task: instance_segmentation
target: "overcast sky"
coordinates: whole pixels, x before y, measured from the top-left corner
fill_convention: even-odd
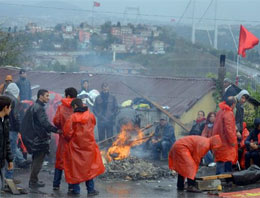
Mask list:
[[[103,11],[118,12],[123,13],[127,10],[128,15],[137,13],[137,11],[131,11],[126,9],[132,7],[139,8],[141,14],[141,19],[156,18],[162,21],[170,21],[171,18],[175,18],[176,22],[183,13],[185,8],[190,0],[95,0],[101,3],[101,7],[95,8],[96,11]],[[230,21],[233,20],[258,21],[260,25],[260,16],[259,12],[260,4],[260,0],[217,0],[217,18],[224,20],[219,20],[219,24],[224,23],[236,24],[243,23],[250,23],[248,22]],[[33,4],[41,2],[46,2],[46,6],[52,6],[52,1],[59,2],[66,2],[72,4],[76,6],[80,9],[92,9],[93,1],[85,0],[20,0],[0,0],[0,2],[16,3],[27,4]],[[196,0],[195,13],[195,18],[200,18],[203,14],[212,0]],[[190,17],[192,16],[192,3],[183,18],[182,22],[191,23]],[[215,2],[209,8],[204,18],[214,19],[214,12]],[[147,14],[150,15],[161,15],[157,17],[150,17],[142,16]],[[171,17],[162,17],[164,16],[173,16]]]

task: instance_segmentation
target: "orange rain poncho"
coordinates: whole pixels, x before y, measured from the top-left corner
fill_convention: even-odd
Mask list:
[[[171,170],[175,170],[177,173],[186,178],[193,179],[194,179],[198,170],[201,159],[209,150],[217,148],[221,146],[221,141],[219,136],[213,136],[209,138],[204,137],[200,136],[186,136],[176,141],[172,147],[169,153],[169,167]]]
[[[217,113],[213,129],[213,135],[219,135],[221,139],[222,143],[221,147],[215,150],[213,150],[213,152],[215,156],[215,161],[218,162],[218,161],[223,162],[231,161],[232,163],[236,163],[236,162],[238,158],[238,147],[236,131],[235,120],[234,114],[232,108],[228,106],[225,102],[223,102],[219,104],[220,109]]]
[[[74,98],[64,98],[61,100],[62,104],[58,106],[56,113],[53,120],[54,125],[59,129],[62,129],[63,131],[63,127],[67,119],[73,114],[73,110],[71,106],[70,105],[73,99]],[[62,170],[64,169],[63,164],[63,154],[65,145],[67,141],[64,138],[63,134],[60,134],[59,137],[59,141],[56,153],[56,159],[55,168]]]
[[[94,128],[96,124],[96,120],[93,114],[86,110],[87,111],[73,113],[67,121],[64,127],[64,136],[68,143],[65,148],[64,155],[64,166],[65,176],[67,183],[71,184],[75,184],[87,181],[96,177],[104,172],[105,168],[103,164],[101,156],[100,151],[94,137]]]

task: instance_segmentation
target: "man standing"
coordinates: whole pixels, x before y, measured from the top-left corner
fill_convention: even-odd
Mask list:
[[[225,78],[224,81],[224,86],[223,84],[224,89],[224,93],[222,99],[222,101],[226,101],[229,96],[234,96],[238,93],[237,92],[235,88],[232,83],[232,82],[229,78]]]
[[[63,134],[65,138],[68,142],[68,144],[65,148],[64,154],[64,168],[66,181],[70,184],[72,184],[72,191],[69,192],[70,195],[80,195],[80,183],[85,182],[88,192],[88,196],[98,195],[99,193],[94,187],[94,178],[104,172],[105,168],[103,164],[101,156],[100,151],[94,137],[94,129],[96,122],[94,115],[88,111],[88,107],[83,105],[81,99],[74,99],[71,103],[74,112],[65,123]]]
[[[66,89],[65,90],[65,96],[66,97],[61,100],[62,105],[59,105],[53,120],[54,125],[59,129],[63,130],[64,125],[67,119],[72,115],[73,111],[71,104],[72,100],[77,97],[77,91],[75,88],[71,87]],[[59,140],[58,147],[56,153],[56,157],[55,170],[53,184],[53,190],[59,190],[60,183],[62,175],[62,172],[64,168],[63,163],[63,158],[66,141],[64,138],[63,134],[59,134]]]
[[[20,78],[16,83],[20,90],[20,98],[21,102],[23,100],[31,100],[32,96],[31,86],[30,82],[27,78],[27,75],[25,70],[23,69],[21,69],[19,73],[20,74]]]
[[[221,174],[225,172],[231,172],[232,170],[232,163],[236,163],[236,162],[238,158],[238,148],[236,131],[235,120],[233,110],[236,104],[236,100],[233,96],[229,96],[226,102],[225,101],[220,103],[219,105],[220,109],[217,113],[213,129],[213,135],[219,135],[221,139],[222,143],[221,147],[215,150],[213,150],[215,157],[215,161],[217,162],[216,169],[216,174]]]
[[[175,138],[174,129],[169,123],[168,125],[167,118],[164,116],[160,118],[160,124],[156,127],[154,136],[153,137],[151,140],[152,145],[153,155],[154,159],[156,160],[160,159],[160,155],[162,151],[162,156],[164,160],[167,159],[168,159],[168,154],[171,147],[175,141]]]
[[[21,131],[22,139],[29,153],[32,154],[32,160],[31,173],[29,183],[29,187],[33,188],[38,187],[44,187],[45,185],[43,182],[38,180],[38,175],[40,171],[45,157],[49,152],[49,147],[51,136],[51,132],[57,133],[58,129],[49,123],[47,115],[45,111],[44,106],[49,100],[49,92],[44,89],[40,89],[37,94],[37,99],[35,103],[27,110],[23,119],[21,127]]]
[[[13,160],[11,151],[10,147],[9,134],[9,121],[8,116],[11,111],[11,102],[12,102],[10,98],[6,96],[0,96],[0,123],[1,121],[0,128],[0,165],[1,185],[1,190],[3,190],[4,185],[4,181],[3,172],[2,170],[5,165],[6,160],[8,164],[8,169],[9,171],[13,169]]]
[[[115,97],[109,93],[109,86],[107,83],[103,83],[101,87],[102,89],[101,94],[96,98],[93,111],[96,116],[97,116],[98,122],[98,129],[99,141],[103,141],[106,137],[108,138],[113,136],[113,127],[115,123],[115,120],[118,108],[117,102]]]

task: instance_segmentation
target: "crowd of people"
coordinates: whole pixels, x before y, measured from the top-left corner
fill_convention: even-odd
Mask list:
[[[114,128],[119,132],[122,125],[131,122],[135,126],[140,127],[140,119],[132,107],[132,102],[126,101],[120,113],[116,98],[109,91],[109,84],[104,82],[101,87],[101,91],[89,89],[89,80],[83,80],[79,92],[73,87],[65,88],[64,96],[55,110],[55,114],[51,120],[46,111],[45,105],[50,101],[50,91],[43,89],[38,90],[36,102],[32,102],[32,95],[30,82],[27,78],[25,70],[21,69],[19,81],[13,82],[12,75],[7,75],[5,81],[0,87],[0,115],[1,119],[0,132],[0,158],[1,178],[7,178],[14,179],[13,166],[25,168],[31,166],[31,171],[29,181],[29,188],[45,187],[45,183],[37,178],[50,149],[51,133],[57,134],[58,138],[53,184],[53,190],[59,190],[63,173],[68,184],[68,195],[80,195],[80,183],[85,182],[89,196],[100,194],[95,187],[94,178],[103,173],[105,170],[99,148],[96,142],[94,130],[97,122],[98,136],[98,141],[102,141],[113,136]],[[154,160],[168,160],[169,168],[176,171],[178,175],[177,189],[184,190],[184,178],[188,178],[188,191],[197,192],[194,179],[200,165],[216,166],[216,174],[221,174],[232,171],[235,165],[240,169],[246,169],[253,163],[260,166],[260,118],[256,118],[254,123],[255,127],[249,134],[244,121],[244,104],[250,97],[248,91],[242,90],[237,94],[229,79],[225,79],[224,83],[225,89],[221,103],[217,112],[210,112],[206,117],[204,111],[199,111],[188,136],[176,140],[173,127],[165,116],[161,117],[153,135],[147,144]],[[18,147],[18,141],[20,147],[25,149],[27,153],[32,155],[32,161],[28,160]],[[22,108],[26,104],[26,109]]]

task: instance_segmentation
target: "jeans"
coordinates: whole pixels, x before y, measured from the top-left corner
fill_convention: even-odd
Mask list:
[[[185,178],[179,174],[178,173],[177,188],[182,190],[183,188],[184,190],[184,186]],[[195,180],[194,180],[187,178],[188,187],[189,186],[195,186]]]
[[[204,156],[203,160],[204,159],[206,165],[210,164],[210,163],[214,162],[214,160],[213,155],[211,151],[207,151],[209,152]]]
[[[160,154],[162,151],[162,155],[163,159],[168,159],[168,154],[170,149],[172,145],[170,141],[164,140],[161,141],[156,143],[152,145],[153,149],[153,156],[155,160],[161,159],[160,158]]]
[[[109,123],[111,124],[98,124],[98,131],[99,141],[103,141],[106,137],[106,135],[108,139],[109,138],[113,136],[113,123]]]
[[[87,189],[88,193],[90,193],[94,191],[95,190],[94,187],[94,180],[92,179],[90,180],[89,180],[85,182]],[[80,184],[70,184],[73,190],[71,191],[75,194],[80,194]]]
[[[232,162],[228,161],[226,162],[216,162],[216,175],[222,174],[228,172],[232,172]]]
[[[246,169],[250,167],[250,160],[252,159],[254,164],[258,166],[260,166],[260,155],[258,150],[256,151],[252,151],[246,152],[245,157],[245,165]]]
[[[62,170],[55,168],[54,177],[53,183],[53,187],[59,187],[60,185],[62,176],[63,170]],[[68,188],[69,192],[71,188],[72,190],[72,184],[68,184]]]

